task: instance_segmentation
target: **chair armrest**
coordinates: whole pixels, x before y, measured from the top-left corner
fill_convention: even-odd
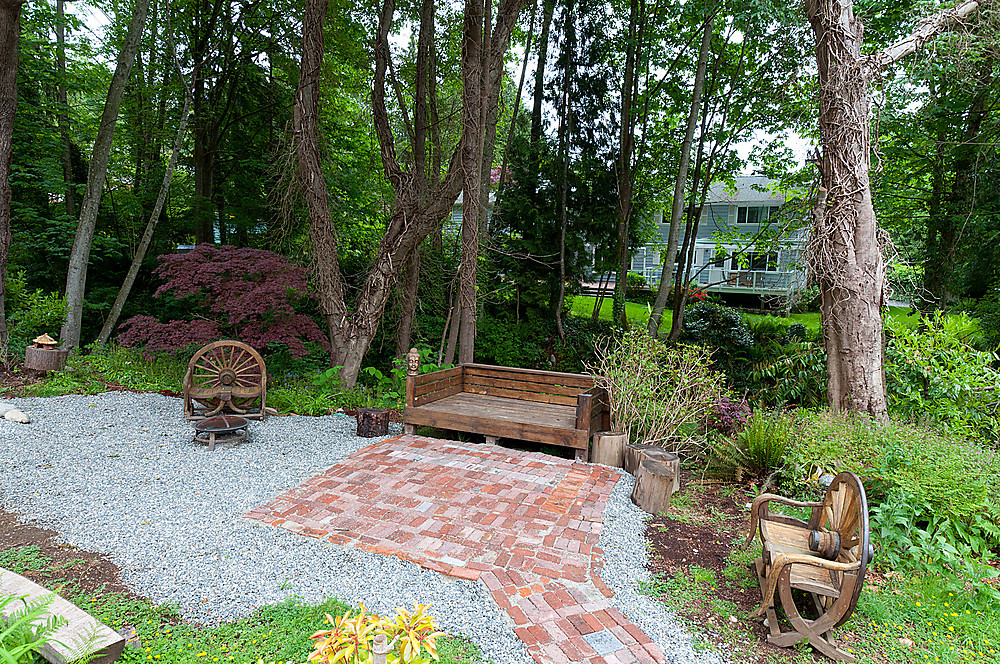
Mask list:
[[[608,403],[608,395],[605,388],[595,386],[583,392],[578,395],[577,410],[577,418],[576,429],[585,430],[591,433],[593,417],[595,410],[599,412],[606,408]]]
[[[770,502],[775,502],[796,507],[802,507],[817,508],[822,507],[823,502],[815,501],[797,501],[775,494],[766,493],[757,496],[753,502],[751,509],[751,522],[747,538],[743,545],[744,549],[753,539],[756,532],[762,508],[766,508]]]
[[[767,577],[767,587],[763,595],[761,606],[750,615],[751,619],[760,617],[772,603],[774,593],[777,587],[778,579],[784,567],[793,564],[804,564],[830,571],[841,572],[846,572],[860,569],[861,561],[856,561],[849,563],[844,563],[828,560],[815,556],[800,554],[789,554],[783,553],[776,556]]]

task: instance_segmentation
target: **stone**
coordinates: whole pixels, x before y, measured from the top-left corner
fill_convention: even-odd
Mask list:
[[[0,416],[2,416],[8,411],[16,409],[16,406],[10,403],[0,402]]]
[[[30,420],[26,414],[15,408],[5,412],[3,417],[7,420],[24,424],[30,423]]]
[[[622,649],[626,646],[616,638],[610,631],[604,630],[602,631],[594,632],[583,636],[584,639],[599,655],[604,656]]]

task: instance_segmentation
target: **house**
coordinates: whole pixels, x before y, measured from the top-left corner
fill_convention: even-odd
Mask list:
[[[779,248],[759,251],[753,249],[755,237],[764,229],[778,230],[785,223],[782,207],[786,202],[786,196],[774,188],[774,182],[763,176],[737,176],[734,190],[724,183],[717,183],[710,188],[697,232],[691,272],[693,282],[710,292],[768,295],[784,293],[805,286],[805,271],[799,263],[805,244],[805,234],[798,230],[779,242]],[[652,288],[656,289],[661,277],[661,253],[666,247],[669,231],[669,218],[665,219],[662,211],[655,214],[654,219],[660,236],[656,242],[639,247],[633,255],[630,270],[643,276]]]

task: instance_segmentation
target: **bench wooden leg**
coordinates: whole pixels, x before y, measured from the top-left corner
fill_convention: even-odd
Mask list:
[[[415,425],[409,424],[404,424],[404,434],[408,434],[411,435],[415,433]]]
[[[486,444],[491,445],[497,445],[499,440],[499,437],[495,436],[491,436],[487,435],[486,437],[485,435],[485,440]]]

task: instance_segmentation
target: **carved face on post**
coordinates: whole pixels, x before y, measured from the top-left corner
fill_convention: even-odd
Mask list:
[[[407,367],[408,374],[415,375],[419,372],[420,358],[419,352],[415,348],[411,348],[406,357]]]

